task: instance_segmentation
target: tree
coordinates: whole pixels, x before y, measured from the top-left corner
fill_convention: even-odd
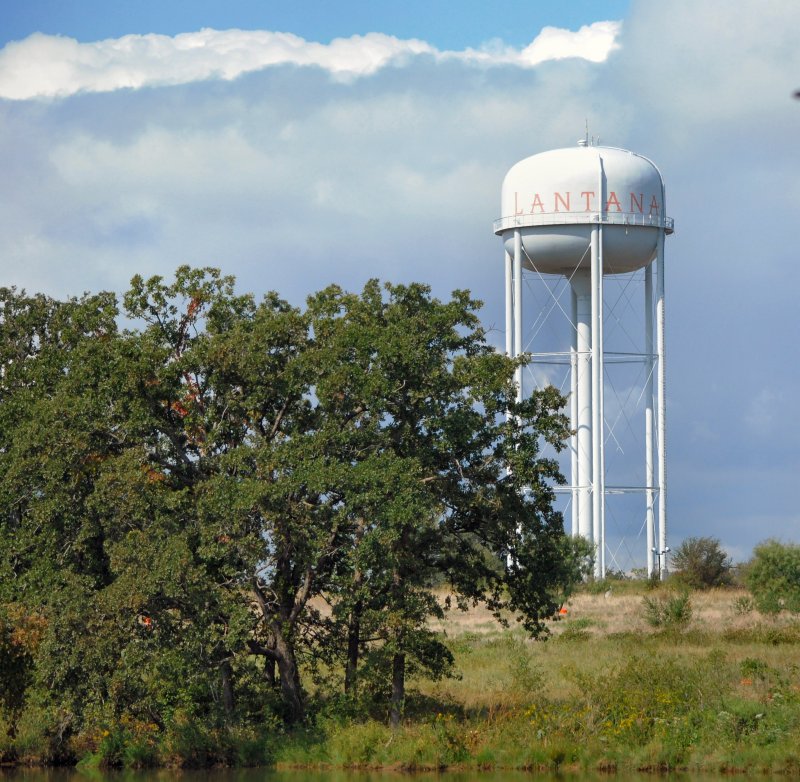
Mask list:
[[[683,541],[673,554],[672,559],[674,577],[688,587],[694,589],[704,589],[729,585],[732,580],[731,570],[732,566],[731,560],[722,548],[718,539],[711,537],[689,537]]]
[[[106,293],[62,302],[4,289],[0,337],[3,365],[0,416],[0,497],[2,504],[0,563],[3,602],[22,616],[39,618],[41,625],[36,644],[28,647],[30,675],[17,717],[63,738],[52,750],[55,756],[68,756],[67,739],[109,703],[109,678],[116,667],[124,629],[135,626],[135,618],[117,611],[112,615],[98,603],[115,579],[110,547],[116,534],[92,499],[105,468],[125,451],[125,398],[113,391],[119,334],[115,322],[117,312],[114,297]]]
[[[746,570],[746,585],[752,594],[759,611],[766,613],[776,613],[782,610],[800,613],[800,545],[792,543],[784,543],[771,539],[761,543],[755,547],[753,557]]]
[[[277,668],[288,720],[301,720],[304,709],[297,656],[308,621],[315,620],[307,605],[324,583],[324,573],[340,543],[324,491],[325,479],[313,440],[318,418],[310,399],[307,363],[308,326],[305,316],[271,293],[256,305],[250,297],[234,297],[232,278],[222,278],[215,270],[192,270],[182,267],[171,286],[156,277],[146,282],[136,277],[125,301],[129,313],[146,321],[145,337],[158,360],[137,392],[150,399],[159,437],[148,446],[163,459],[159,467],[177,487],[191,489],[193,520],[201,540],[198,550],[218,601],[226,639],[219,649],[220,670],[226,677],[225,689],[230,690],[232,664],[251,654],[261,655]]]
[[[213,355],[214,335],[237,331],[236,323],[256,322],[259,310],[248,297],[233,296],[232,281],[212,271],[181,268],[173,284],[135,278],[127,301],[129,314],[144,321],[144,329],[118,333],[114,299],[107,295],[63,302],[6,292],[0,344],[4,358],[0,467],[4,515],[0,551],[4,603],[21,603],[27,615],[43,616],[46,626],[35,657],[24,708],[38,710],[45,731],[52,717],[64,753],[70,735],[89,734],[126,716],[146,724],[167,725],[180,712],[201,724],[229,721],[235,717],[235,675],[252,682],[248,640],[254,636],[250,577],[241,567],[240,548],[202,508],[212,506],[214,483],[225,457],[252,433],[248,421],[274,401],[282,385],[263,362],[263,342],[252,341],[246,397],[239,388],[207,382],[210,372],[224,375],[227,355]],[[264,312],[289,310],[274,296],[263,307]],[[265,377],[274,393],[267,395],[255,385]],[[294,343],[284,335],[277,339],[289,351]]]
[[[444,612],[430,586],[444,580],[460,605],[483,600],[495,611],[512,610],[535,635],[582,571],[584,549],[564,534],[561,517],[551,508],[558,465],[540,455],[542,440],[560,448],[567,431],[562,398],[553,388],[515,403],[514,362],[489,347],[475,314],[479,304],[462,291],[441,302],[424,286],[367,285],[359,295],[328,287],[299,310],[271,293],[259,301],[235,293],[233,280],[212,269],[178,268],[174,280],[133,278],[124,311],[137,325],[121,332],[115,298],[106,293],[62,302],[5,289],[0,294],[0,655],[20,676],[0,707],[53,739],[52,757],[66,757],[72,740],[90,742],[104,725],[136,724],[164,732],[181,719],[214,730],[262,719],[279,697],[287,722],[302,720],[307,707],[301,673],[320,661],[344,664],[347,688],[354,691],[364,666],[380,678],[395,723],[401,718],[408,671],[439,677],[451,671],[452,657],[427,620]],[[334,608],[329,616],[318,609],[325,599]]]
[[[552,484],[561,480],[556,463],[539,456],[542,439],[559,449],[568,433],[562,397],[552,388],[517,405],[513,376],[517,364],[489,347],[475,313],[481,304],[458,290],[447,303],[431,297],[426,285],[382,286],[371,280],[360,295],[348,294],[333,286],[309,300],[317,374],[314,391],[323,415],[326,449],[343,469],[339,484],[342,511],[349,524],[353,542],[351,554],[338,568],[335,613],[347,624],[346,688],[354,689],[360,650],[367,649],[373,665],[380,660],[390,680],[391,721],[398,723],[405,695],[405,671],[410,664],[435,677],[447,673],[453,661],[447,649],[427,628],[427,618],[443,613],[430,588],[431,581],[445,579],[461,603],[485,601],[499,614],[504,608],[519,612],[529,632],[538,636],[564,593],[581,576],[584,551],[564,534],[562,518],[552,510]],[[509,552],[513,565],[503,568]]]

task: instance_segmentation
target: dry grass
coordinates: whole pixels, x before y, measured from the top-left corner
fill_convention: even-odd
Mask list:
[[[584,592],[574,595],[565,606],[567,613],[548,624],[552,638],[557,638],[572,624],[579,621],[589,634],[596,637],[626,633],[655,634],[655,630],[647,625],[642,609],[643,597],[666,593],[666,587],[650,592],[642,585],[625,585],[617,591],[613,586],[607,593],[595,594]],[[737,600],[749,594],[743,589],[726,588],[691,593],[693,615],[690,628],[706,630],[711,633],[721,633],[730,629],[752,628],[767,622],[779,625],[792,623],[791,616],[765,617],[755,611],[744,613],[737,611]],[[504,628],[484,606],[477,606],[466,612],[451,610],[443,621],[435,621],[431,625],[454,639],[465,633],[476,634],[500,633]],[[513,630],[513,617],[508,616],[509,623]]]
[[[739,589],[721,589],[691,593],[692,620],[678,635],[666,635],[646,623],[643,608],[643,597],[669,593],[665,586],[649,592],[645,584],[624,583],[604,594],[578,593],[565,606],[567,613],[549,624],[550,635],[547,641],[531,641],[509,616],[509,628],[504,628],[484,607],[478,606],[466,612],[452,610],[443,621],[434,623],[435,629],[443,631],[453,645],[461,678],[436,683],[417,681],[413,685],[427,695],[456,702],[470,710],[491,710],[499,706],[513,706],[517,694],[523,699],[529,697],[530,682],[516,681],[525,676],[525,664],[541,675],[540,689],[548,697],[562,698],[573,693],[573,686],[565,671],[571,668],[590,674],[599,674],[622,664],[633,655],[670,653],[684,657],[689,662],[705,656],[713,649],[722,650],[731,662],[738,663],[747,658],[757,658],[779,669],[786,669],[796,662],[796,645],[765,641],[768,634],[797,624],[792,615],[764,616],[753,610],[743,613],[736,607],[748,593]]]
[[[753,610],[744,590],[729,589],[691,593],[692,617],[688,623],[656,630],[645,621],[644,598],[669,598],[677,593],[666,584],[651,591],[645,582],[613,583],[610,591],[593,594],[590,586],[570,600],[558,621],[551,621],[548,641],[531,641],[510,616],[507,628],[482,607],[452,612],[432,627],[446,634],[460,676],[440,681],[409,679],[407,719],[397,733],[378,720],[332,721],[324,741],[298,745],[279,757],[289,764],[405,768],[479,768],[619,771],[768,772],[797,773],[800,763],[800,667],[796,656],[800,638],[800,621],[793,615],[764,616]]]

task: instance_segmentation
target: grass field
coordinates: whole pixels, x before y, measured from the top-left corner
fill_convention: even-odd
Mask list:
[[[552,621],[549,641],[531,641],[512,623],[505,629],[486,611],[453,612],[436,628],[445,634],[456,659],[459,677],[436,682],[410,681],[405,724],[394,733],[376,716],[367,720],[331,713],[313,729],[288,736],[277,748],[278,765],[416,768],[506,768],[628,770],[750,771],[800,774],[800,621],[793,615],[762,616],[754,610],[746,591],[731,589],[694,592],[687,597],[664,586],[651,590],[642,582],[623,582],[595,594],[586,591],[571,599],[559,621]],[[648,613],[662,620],[657,628],[647,622]]]

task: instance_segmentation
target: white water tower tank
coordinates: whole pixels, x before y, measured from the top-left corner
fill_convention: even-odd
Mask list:
[[[597,545],[596,575],[605,575],[605,457],[603,315],[603,276],[645,270],[645,349],[640,359],[650,363],[648,395],[644,427],[647,477],[639,489],[646,496],[647,552],[648,573],[657,566],[662,575],[666,573],[666,474],[664,342],[664,237],[673,232],[673,221],[666,216],[664,182],[655,164],[646,157],[624,149],[594,145],[583,139],[575,147],[546,151],[521,160],[509,170],[502,184],[500,217],[493,226],[503,242],[506,260],[506,348],[513,357],[523,352],[522,323],[522,269],[538,275],[563,275],[571,286],[571,311],[568,315],[574,338],[569,355],[571,382],[570,407],[572,430],[572,529]],[[658,289],[653,308],[653,265],[657,274]],[[659,533],[656,541],[654,516],[658,503]],[[517,373],[518,395],[522,395],[522,369]],[[652,340],[655,326],[657,344]]]
[[[604,225],[603,274],[629,272],[646,266],[655,256],[660,228],[664,228],[664,188],[660,172],[649,159],[629,151],[615,148],[581,145],[575,147],[548,151],[523,159],[510,169],[503,182],[501,201],[502,218],[495,223],[495,233],[502,235],[507,252],[513,253],[514,228],[520,227],[524,254],[523,266],[546,273],[571,274],[575,267],[575,257],[583,257],[581,267],[589,269],[590,259],[584,252],[588,245],[591,229],[601,212]]]

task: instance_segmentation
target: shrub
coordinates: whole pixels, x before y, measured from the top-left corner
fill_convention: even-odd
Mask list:
[[[732,563],[726,552],[722,548],[718,539],[710,537],[691,537],[684,540],[673,554],[672,563],[676,580],[692,589],[704,589],[730,585],[732,581]]]
[[[733,607],[734,612],[739,615],[745,615],[751,613],[755,608],[755,603],[750,595],[743,595],[738,597],[734,600]]]
[[[560,642],[583,641],[589,640],[593,635],[589,629],[593,622],[587,617],[582,617],[569,622],[561,634],[557,638]]]
[[[611,568],[607,570],[604,578],[591,578],[585,582],[579,587],[579,591],[595,595],[605,594],[608,590],[619,586],[620,584],[632,580],[621,570],[615,570]]]
[[[783,609],[793,612],[800,612],[800,544],[782,543],[776,540],[768,540],[758,545],[754,551],[754,556],[747,569],[746,584],[752,594],[758,610],[765,613],[776,613]]]
[[[14,749],[17,761],[25,765],[56,765],[73,763],[75,759],[67,741],[62,739],[68,736],[73,718],[72,714],[61,710],[53,710],[36,703],[26,704],[16,724],[16,733],[14,741]]]
[[[589,727],[604,739],[608,745],[643,746],[654,739],[673,745],[671,752],[672,762],[681,760],[706,711],[717,708],[730,688],[729,664],[721,654],[713,652],[703,659],[692,662],[676,657],[658,654],[630,656],[621,667],[599,675],[593,675],[574,669],[565,671],[577,686],[580,694],[570,711],[572,715],[580,715],[581,725],[578,729],[579,737]]]
[[[684,628],[690,622],[692,615],[692,605],[687,591],[676,594],[668,595],[662,595],[652,598],[645,596],[643,600],[644,616],[646,622],[653,627],[665,630],[672,630]]]
[[[784,645],[795,645],[800,644],[800,623],[795,622],[787,624],[776,625],[772,623],[761,623],[748,627],[733,627],[723,630],[721,637],[725,642],[743,644],[759,644],[775,646]]]

